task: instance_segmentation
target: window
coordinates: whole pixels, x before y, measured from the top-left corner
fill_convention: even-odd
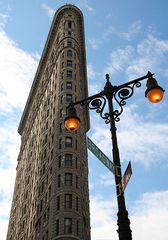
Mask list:
[[[67,78],[72,78],[72,71],[71,70],[67,70]]]
[[[53,150],[51,150],[51,159],[53,159]]]
[[[48,206],[47,211],[47,219],[49,219],[50,215],[50,208]]]
[[[57,210],[60,210],[60,196],[57,196]]]
[[[51,196],[51,186],[49,186],[49,199]]]
[[[58,236],[59,232],[59,219],[57,219],[56,222],[56,233]]]
[[[45,143],[47,143],[47,133],[45,136]]]
[[[53,133],[51,139],[52,137],[52,144],[54,141],[54,135]]]
[[[72,61],[71,60],[67,60],[67,67],[72,67]]]
[[[77,156],[75,160],[76,160],[76,169],[78,166],[78,161]]]
[[[79,234],[79,221],[77,221],[76,223],[76,227],[77,237]]]
[[[59,139],[59,149],[63,148],[62,147],[62,139]]]
[[[72,46],[72,42],[70,41],[68,41],[67,44],[67,46],[71,47]]]
[[[72,173],[65,173],[65,185],[68,186],[72,186]]]
[[[72,94],[66,94],[66,102],[71,103],[72,101]]]
[[[45,167],[46,167],[44,163],[43,165],[43,175],[45,172]]]
[[[72,147],[72,138],[70,137],[66,137],[65,140],[65,147]]]
[[[58,182],[57,183],[59,188],[61,185],[61,175],[58,175]]]
[[[72,50],[67,50],[67,57],[72,57]]]
[[[44,181],[42,181],[41,191],[43,192],[44,190]]]
[[[46,193],[45,196],[45,205],[48,201],[48,193]]]
[[[64,221],[64,234],[71,234],[72,232],[72,218],[65,218]]]
[[[63,82],[61,85],[61,91],[63,91]]]
[[[62,58],[64,58],[64,52],[62,52]]]
[[[65,154],[65,166],[72,166],[72,154]]]
[[[47,118],[49,115],[49,109],[47,109]]]
[[[72,26],[72,22],[70,21],[68,21],[68,28],[71,28]]]
[[[40,202],[40,213],[42,211],[43,207],[43,198]]]
[[[46,240],[48,240],[48,234],[49,236],[48,231],[47,229],[46,236]]]
[[[63,109],[60,109],[60,117],[64,116],[63,115]]]
[[[65,209],[72,208],[72,194],[65,194],[64,199],[64,205]]]
[[[76,188],[78,188],[78,176],[76,176]]]
[[[68,35],[71,36],[71,31],[68,31]]]
[[[66,89],[72,89],[72,82],[67,82],[66,85]]]
[[[60,134],[62,131],[62,123],[60,123]]]
[[[44,213],[43,219],[43,223],[45,226],[46,220],[46,213]]]
[[[62,105],[63,99],[63,95],[62,95],[60,101]]]
[[[64,73],[62,71],[61,76],[62,80],[64,77]]]
[[[44,149],[44,157],[46,157],[47,151],[48,150]]]
[[[59,169],[61,167],[61,163],[62,161],[61,156],[59,156],[58,163],[58,165]]]
[[[64,68],[64,62],[62,62],[62,68]]]
[[[79,202],[78,197],[76,197],[76,211],[78,211],[79,207],[79,205],[78,200]]]

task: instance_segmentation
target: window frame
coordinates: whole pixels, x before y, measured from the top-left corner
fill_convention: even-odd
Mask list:
[[[72,173],[66,172],[64,178],[65,187],[66,186],[72,186]]]
[[[72,154],[65,154],[64,159],[64,165],[67,166],[72,166],[72,157],[73,159]]]
[[[72,148],[72,137],[65,137],[65,147],[68,147]]]
[[[72,218],[64,218],[64,234],[72,234]]]
[[[65,194],[64,197],[64,208],[67,209],[72,209],[72,194]]]

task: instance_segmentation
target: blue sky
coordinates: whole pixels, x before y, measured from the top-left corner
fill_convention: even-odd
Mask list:
[[[167,175],[168,169],[168,116],[167,111],[168,93],[168,29],[166,25],[168,21],[167,9],[168,5],[167,0],[154,1],[150,0],[146,1],[129,0],[125,1],[117,0],[93,1],[85,0],[73,1],[68,3],[74,4],[80,8],[84,14],[89,91],[90,95],[97,93],[103,89],[105,81],[104,79],[105,73],[109,73],[112,84],[118,85],[146,74],[148,70],[155,73],[155,77],[165,90],[164,100],[158,104],[152,104],[144,97],[145,81],[140,89],[136,89],[134,96],[128,101],[117,127],[118,140],[122,164],[122,171],[124,172],[129,161],[132,161],[133,174],[127,187],[125,193],[126,202],[133,233],[133,239],[140,240],[168,240],[168,179]],[[46,0],[20,0],[16,1],[12,0],[0,1],[0,132],[0,240],[4,240],[6,235],[14,182],[17,156],[19,151],[20,141],[17,129],[24,107],[47,36],[55,10],[56,10],[67,1]],[[117,240],[116,214],[117,212],[114,176],[89,152],[89,168],[92,236],[92,240]],[[98,114],[91,112],[91,128],[88,135],[111,160],[111,146],[109,128]]]

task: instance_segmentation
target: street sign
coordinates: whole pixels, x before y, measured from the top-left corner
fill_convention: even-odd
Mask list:
[[[114,170],[116,169],[114,164],[113,163],[99,148],[93,143],[89,137],[87,137],[87,143],[88,149],[103,163],[114,175],[116,171]]]
[[[121,185],[122,183],[122,191],[124,192],[127,185],[129,181],[132,174],[132,170],[131,163],[130,161],[129,163],[122,178]]]

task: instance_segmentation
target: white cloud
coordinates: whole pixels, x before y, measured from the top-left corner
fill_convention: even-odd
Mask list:
[[[53,19],[55,12],[55,10],[48,6],[48,5],[44,3],[43,2],[42,7],[45,11],[50,19],[51,21]]]
[[[154,36],[150,34],[148,34],[146,38],[141,42],[137,45],[136,53],[135,51],[136,56],[132,62],[130,58],[130,60],[126,70],[128,75],[131,76],[144,73],[146,69],[150,70],[154,69],[155,72],[162,74],[166,73],[166,71],[168,67],[167,62],[168,44],[168,40],[164,40],[158,39]]]
[[[87,0],[81,0],[81,4],[86,8],[88,12],[93,13],[91,14],[95,13],[95,9],[90,5],[89,5]]]
[[[95,70],[92,64],[88,64],[87,67],[87,73],[89,84],[88,89],[89,87],[89,95],[93,95],[99,92],[101,88],[99,78],[102,75],[99,72],[95,71]]]
[[[129,41],[132,40],[133,37],[137,35],[140,31],[142,26],[141,25],[140,21],[136,21],[138,22],[134,22],[128,27],[128,31],[126,32],[118,32],[118,35]]]
[[[32,82],[36,67],[37,67],[37,62],[36,58],[32,55],[24,51],[17,46],[15,42],[8,37],[3,29],[4,28],[0,28],[0,70],[1,74],[0,83],[0,111],[10,111],[14,108],[18,108],[23,109],[30,87],[31,82]]]
[[[115,184],[114,181],[114,177],[112,173],[113,172],[108,172],[108,173],[101,175],[100,176],[97,182],[97,184],[105,186],[113,186]]]
[[[110,54],[110,61],[104,72],[108,72],[114,76],[114,74],[121,73],[121,72],[129,78],[133,78],[139,76],[144,75],[148,70],[153,71],[153,70],[162,76],[167,75],[167,70],[168,66],[167,62],[168,44],[168,40],[162,40],[157,38],[151,34],[148,34],[140,43],[135,46],[128,45],[122,49],[120,48],[114,51]]]
[[[128,25],[128,30],[126,32],[122,32],[118,29],[116,29],[112,26],[111,25],[109,26],[105,29],[103,29],[103,31],[98,38],[90,38],[89,37],[88,42],[93,49],[98,49],[100,46],[101,45],[108,41],[112,35],[117,37],[122,38],[128,41],[130,41],[139,33],[141,29],[141,25],[140,21],[136,21],[138,22],[133,22],[129,27]]]
[[[129,62],[132,57],[134,52],[134,48],[131,46],[127,46],[123,49],[118,49],[110,54],[110,62],[104,72],[108,72],[109,74],[114,75],[115,72],[119,72],[125,70],[125,68]]]
[[[109,200],[105,199],[100,196],[96,196],[92,197],[91,195],[90,199],[91,219],[91,238],[94,240],[118,240],[117,231],[116,233],[117,226],[116,221],[116,216],[117,208],[115,199],[113,198]]]
[[[164,157],[168,155],[168,123],[160,123],[152,122],[148,119],[143,116],[140,117],[136,112],[136,105],[130,105],[129,107],[125,107],[124,112],[122,119],[123,124],[118,123],[117,128],[118,126],[118,132],[117,130],[119,149],[120,147],[121,160],[125,160],[129,161],[129,159],[133,159],[133,161],[139,162],[143,164],[143,165],[147,167],[154,163],[158,161],[166,161],[166,157]],[[103,123],[101,119],[97,116],[95,121],[94,119],[94,123],[91,127],[93,131],[91,138],[110,159],[111,157],[111,138],[109,128],[109,126]],[[104,124],[103,129],[99,127]],[[148,137],[145,136],[147,131]],[[95,119],[93,114],[91,117]]]
[[[11,205],[11,201],[6,200],[6,201],[4,200],[0,205],[0,240],[5,240],[6,238],[7,229],[8,227],[8,223],[9,219],[8,219],[10,211]]]
[[[91,39],[88,39],[88,42],[93,49],[98,49],[98,48],[101,43],[101,41],[93,38],[89,38]]]
[[[140,240],[145,240],[149,239],[158,240],[168,240],[168,231],[167,233],[168,225],[167,217],[168,215],[168,191],[162,191],[164,192],[145,193],[140,200],[136,201],[131,204],[129,212],[129,218],[131,222],[131,227],[132,231],[133,239]],[[105,199],[100,196],[91,197],[91,222],[92,232],[91,230],[93,240],[118,240],[118,236],[116,231],[118,227],[117,226],[117,216],[116,218],[117,212],[116,200],[113,196],[111,199]]]
[[[133,239],[139,239],[144,240],[149,239],[158,240],[156,239],[163,240],[167,240],[168,238],[168,223],[167,219],[168,213],[168,191],[162,191],[164,192],[145,193],[139,201],[137,201],[132,209],[133,214],[132,217],[132,221]]]
[[[4,27],[7,22],[8,18],[9,20],[9,15],[8,14],[0,13],[0,27]]]

